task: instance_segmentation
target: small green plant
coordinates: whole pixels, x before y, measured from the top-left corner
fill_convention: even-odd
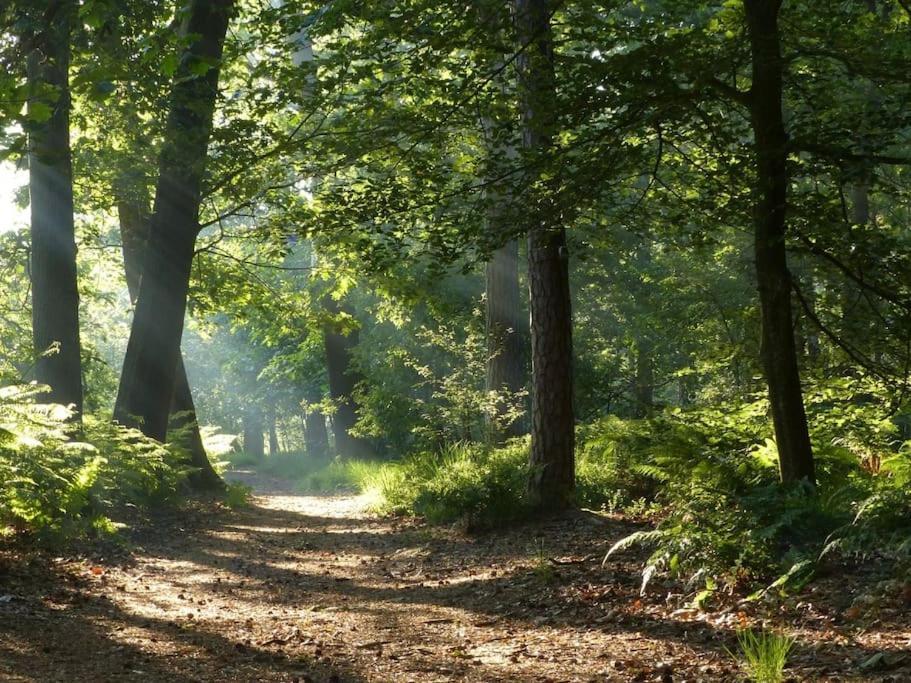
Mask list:
[[[764,629],[758,632],[748,629],[739,631],[737,635],[741,656],[732,655],[740,664],[745,671],[750,681],[754,683],[780,683],[784,678],[784,669],[787,663],[788,656],[794,644],[794,640],[786,635]]]
[[[228,507],[233,510],[246,508],[250,506],[250,497],[252,490],[250,487],[239,483],[229,483],[226,488],[224,495],[224,504]]]
[[[550,583],[555,580],[556,574],[554,568],[546,551],[543,539],[536,539],[533,549],[533,558],[532,570],[535,577],[542,583]]]

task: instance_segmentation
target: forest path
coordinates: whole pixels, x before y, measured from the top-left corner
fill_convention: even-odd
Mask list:
[[[22,565],[0,555],[0,592],[13,596],[0,604],[0,680],[7,681],[462,681],[733,681],[737,672],[724,647],[736,648],[734,631],[745,615],[731,611],[711,616],[667,607],[664,587],[640,599],[637,557],[601,568],[604,549],[633,528],[627,523],[581,512],[495,533],[471,536],[454,529],[431,528],[412,520],[386,520],[368,515],[360,498],[298,495],[280,482],[237,472],[231,476],[254,485],[258,492],[249,508],[235,511],[197,508],[161,519],[134,538],[130,552],[81,561],[32,558]],[[814,644],[810,632],[806,653],[793,662],[805,680],[825,680],[821,673],[870,654],[862,645]]]

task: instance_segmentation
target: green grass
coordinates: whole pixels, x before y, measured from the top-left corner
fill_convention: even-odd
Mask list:
[[[754,683],[781,683],[784,679],[784,669],[787,663],[788,656],[794,644],[794,640],[788,636],[771,631],[764,630],[757,632],[750,630],[738,631],[738,641],[742,657],[736,657],[750,680]]]
[[[429,452],[419,453],[397,462],[354,461],[335,461],[303,478],[300,486],[302,490],[327,492],[350,491],[366,496],[371,509],[380,514],[425,516],[431,523],[466,521],[470,527],[493,526],[523,517],[529,511],[525,492],[528,472],[527,459],[527,442],[520,441],[507,447],[494,450],[475,445],[456,444],[439,453]]]

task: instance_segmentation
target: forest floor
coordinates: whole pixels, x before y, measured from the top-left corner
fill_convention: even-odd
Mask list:
[[[789,631],[797,640],[787,673],[796,681],[911,681],[911,621],[902,605],[862,594],[880,584],[872,576],[831,574],[783,602],[744,605],[729,597],[705,612],[686,607],[692,596],[667,596],[675,587],[657,582],[644,597],[639,595],[641,556],[630,555],[600,566],[606,548],[637,527],[628,521],[582,512],[480,535],[468,535],[455,528],[429,527],[416,520],[382,519],[365,514],[360,498],[298,495],[278,482],[235,472],[257,490],[250,507],[236,511],[199,506],[154,519],[130,537],[130,545],[95,548],[78,559],[0,548],[0,681],[81,681],[416,681],[737,681],[741,674],[729,651],[737,652],[736,629],[764,623]]]

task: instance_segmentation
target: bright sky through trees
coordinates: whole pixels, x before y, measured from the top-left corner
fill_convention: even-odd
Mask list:
[[[27,173],[15,169],[13,165],[5,163],[0,165],[0,232],[12,231],[27,225],[28,214],[27,207],[19,207],[16,202],[16,193],[27,179]]]

